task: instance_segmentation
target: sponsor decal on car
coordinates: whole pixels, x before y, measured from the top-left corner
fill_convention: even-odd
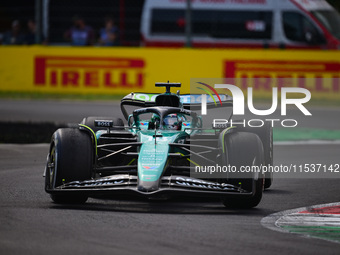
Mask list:
[[[230,184],[210,182],[194,178],[190,178],[186,177],[176,176],[177,177],[172,177],[170,178],[171,182],[178,186],[206,189],[215,190],[225,191],[246,192],[240,188]]]
[[[130,179],[130,177],[126,175],[117,175],[115,176],[111,176],[97,179],[81,181],[73,181],[65,184],[61,186],[62,189],[75,188],[85,188],[103,186],[107,187],[108,186],[114,186],[128,184]]]
[[[143,168],[150,170],[156,169],[158,167],[156,166],[143,166]]]

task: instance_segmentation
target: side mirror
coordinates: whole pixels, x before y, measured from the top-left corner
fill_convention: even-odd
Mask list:
[[[128,126],[131,127],[132,127],[132,126],[134,123],[134,119],[132,114],[131,113],[128,117]]]

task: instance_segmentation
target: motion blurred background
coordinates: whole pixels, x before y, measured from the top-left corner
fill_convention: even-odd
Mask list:
[[[42,99],[112,99],[117,100],[130,92],[159,93],[164,91],[154,87],[155,82],[169,81],[182,82],[181,93],[190,93],[191,78],[246,78],[248,84],[237,84],[244,91],[249,87],[254,87],[254,100],[270,104],[272,96],[272,87],[305,87],[313,94],[310,103],[318,107],[327,105],[338,109],[340,100],[340,18],[339,14],[340,2],[336,0],[327,0],[335,8],[325,7],[326,2],[310,0],[196,0],[191,2],[184,0],[141,1],[129,0],[13,0],[0,2],[0,94],[2,105],[0,112],[0,121],[46,121],[61,120],[67,118],[79,121],[93,106],[86,107],[82,105],[74,108],[74,115],[65,117],[65,109],[56,103],[51,103],[51,110],[43,109],[39,103],[27,113],[27,105],[22,106],[16,101],[9,101],[9,98]],[[283,9],[281,17],[272,11],[279,5],[288,5],[295,6],[295,13]],[[193,37],[197,34],[212,36],[201,40]],[[102,113],[108,105],[104,105],[92,114]],[[64,109],[64,115],[54,118],[59,109]],[[236,12],[237,5],[242,6],[243,13]],[[216,12],[208,11],[204,6],[212,7]],[[147,3],[152,14],[146,15]],[[227,38],[231,40],[226,43],[218,43]],[[121,114],[117,106],[113,113]]]
[[[122,0],[102,0],[98,2],[87,0],[82,1],[78,0],[43,1],[39,0],[14,0],[12,1],[0,1],[0,33],[3,34],[10,29],[14,20],[18,20],[21,24],[23,29],[27,29],[26,24],[28,20],[33,19],[40,27],[41,42],[43,41],[45,25],[48,25],[48,44],[53,45],[61,45],[70,44],[64,38],[65,31],[71,27],[75,16],[83,17],[88,25],[92,26],[98,35],[100,28],[104,27],[105,17],[111,17],[119,28],[120,34],[120,45],[125,46],[139,46],[140,42],[140,26],[142,10],[144,1]],[[48,17],[44,16],[47,12]]]
[[[154,254],[157,250],[165,254],[326,254],[339,254],[339,244],[285,234],[263,228],[260,222],[262,217],[284,210],[315,205],[339,201],[339,180],[334,170],[334,178],[290,178],[286,180],[275,177],[274,184],[265,195],[259,207],[253,210],[222,209],[220,201],[186,201],[148,202],[92,199],[87,205],[54,205],[44,192],[42,175],[52,135],[57,128],[66,127],[71,123],[80,123],[85,116],[110,116],[123,118],[119,104],[122,97],[132,92],[141,92],[140,97],[145,100],[152,98],[149,93],[163,93],[165,88],[155,88],[155,82],[182,82],[181,93],[191,93],[190,87],[197,87],[197,81],[211,84],[209,78],[239,78],[242,82],[237,85],[245,92],[252,86],[256,109],[270,109],[273,87],[299,87],[309,89],[312,97],[308,104],[304,104],[313,116],[305,116],[296,106],[288,107],[287,116],[282,116],[279,108],[272,116],[261,116],[276,119],[295,119],[300,123],[294,128],[282,128],[277,120],[274,129],[274,165],[292,166],[321,165],[327,168],[339,164],[340,144],[340,0],[327,0],[335,9],[320,10],[314,17],[301,6],[308,6],[315,12],[315,4],[325,7],[323,0],[191,0],[56,0],[0,0],[0,216],[0,254]],[[319,220],[314,219],[318,227],[307,226],[286,226],[288,230],[339,241],[339,227],[320,227],[320,223],[339,222],[329,213]],[[154,14],[155,19],[152,25],[150,16],[143,16],[143,8],[148,2],[160,5],[182,5],[182,10],[162,10]],[[273,6],[288,4],[296,7],[294,13],[272,13],[266,4]],[[199,44],[189,37],[197,32],[214,35]],[[215,8],[226,16],[195,7],[197,3]],[[231,44],[217,44],[226,36],[234,36]],[[148,38],[141,35],[141,28],[152,30]],[[234,9],[237,4],[247,11],[241,15]],[[314,215],[305,214],[310,225]],[[182,42],[176,44],[179,32]],[[188,11],[189,2],[195,13]],[[271,36],[280,38],[270,43]],[[158,43],[150,40],[158,36]]]
[[[71,26],[75,16],[83,17],[88,25],[92,26],[97,33],[103,27],[105,18],[110,17],[114,19],[119,30],[120,45],[125,46],[139,46],[141,42],[141,38],[140,33],[142,10],[145,0],[102,0],[99,2],[88,0],[12,0],[10,1],[0,1],[0,36],[4,34],[11,29],[13,21],[18,20],[21,24],[23,30],[27,29],[26,25],[29,20],[34,20],[38,26],[39,39],[42,41],[48,39],[48,43],[52,45],[63,45],[69,43],[64,40],[64,32]],[[336,0],[327,0],[336,10],[340,11],[340,2]],[[48,34],[48,38],[44,38],[44,34]]]

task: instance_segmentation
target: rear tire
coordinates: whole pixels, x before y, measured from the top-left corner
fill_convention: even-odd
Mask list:
[[[52,137],[52,139],[48,158],[46,175],[45,180],[45,188],[47,192],[52,191],[51,198],[56,203],[85,203],[88,198],[87,194],[67,194],[62,191],[58,192],[52,192],[55,188],[71,181],[79,181],[91,179],[94,156],[94,150],[92,140],[89,134],[86,132],[71,128],[63,128],[56,131]]]
[[[82,120],[81,124],[83,124],[91,128],[95,133],[99,130],[105,130],[108,128],[102,127],[96,127],[95,124],[95,120],[112,120],[113,122],[113,127],[109,129],[115,130],[119,130],[124,129],[124,123],[122,119],[121,118],[109,117],[96,117],[90,116],[92,117],[87,117]]]
[[[222,158],[222,164],[226,165],[235,166],[238,170],[242,166],[260,166],[264,160],[262,143],[260,139],[256,134],[245,132],[235,132],[227,135],[224,142],[225,148],[225,152]],[[227,182],[237,186],[241,186],[242,189],[255,192],[252,196],[246,196],[238,195],[225,197],[223,200],[223,204],[227,207],[232,208],[240,208],[244,209],[248,208],[252,208],[256,206],[260,203],[262,196],[264,181],[262,173],[242,173],[242,179],[239,173],[237,174],[230,174]]]

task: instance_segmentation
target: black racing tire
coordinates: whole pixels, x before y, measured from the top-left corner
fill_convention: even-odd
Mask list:
[[[235,132],[226,135],[224,140],[225,150],[222,160],[222,164],[225,165],[235,166],[239,170],[241,166],[260,166],[264,160],[263,145],[258,135],[247,132]],[[254,195],[250,196],[235,195],[227,196],[223,199],[223,204],[229,208],[236,208],[247,209],[255,207],[259,204],[262,198],[264,179],[262,173],[250,173],[242,173],[241,177],[239,172],[236,174],[230,173],[227,182],[237,186],[241,186],[242,189],[249,191],[254,191]]]
[[[91,179],[94,157],[94,148],[90,134],[75,128],[63,128],[58,130],[53,134],[47,164],[45,179],[45,188],[47,192],[51,192],[51,197],[54,202],[63,204],[66,203],[85,203],[89,197],[85,194],[79,193],[72,194],[68,194],[61,191],[59,192],[52,192],[55,188],[65,183],[73,181],[79,181]]]
[[[253,133],[258,135],[262,142],[264,151],[264,165],[267,166],[273,166],[273,129],[271,123],[265,121],[263,127],[244,127],[239,125],[235,125],[237,126],[237,130],[241,132],[248,132]],[[267,189],[272,185],[273,181],[273,172],[268,170],[265,174],[265,179],[264,188]]]
[[[124,123],[122,119],[121,118],[109,117],[101,117],[89,116],[91,117],[87,117],[82,120],[81,124],[83,124],[89,127],[95,132],[96,132],[99,130],[105,130],[108,128],[102,127],[96,127],[95,124],[95,120],[112,120],[113,122],[113,127],[109,129],[116,130],[120,130],[124,129]]]

